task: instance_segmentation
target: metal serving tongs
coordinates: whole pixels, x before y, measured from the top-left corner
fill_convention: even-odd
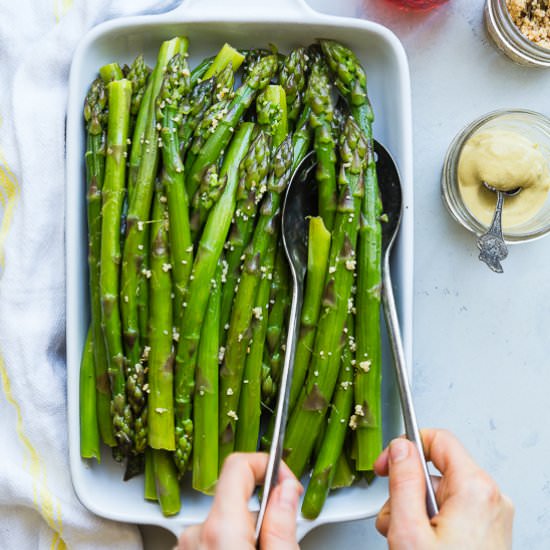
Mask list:
[[[289,263],[293,286],[285,354],[281,377],[279,394],[277,402],[274,428],[259,513],[257,519],[255,534],[256,545],[258,543],[261,529],[271,491],[277,482],[279,468],[282,457],[284,439],[288,413],[289,396],[294,364],[297,337],[303,300],[303,288],[307,265],[307,243],[308,225],[307,216],[313,214],[317,200],[317,188],[309,176],[316,164],[314,153],[309,153],[299,165],[289,185],[283,205],[281,226],[283,246]]]
[[[307,264],[307,216],[315,214],[314,209],[317,202],[317,189],[315,180],[308,178],[316,165],[314,153],[310,153],[304,159],[296,171],[289,185],[283,206],[282,217],[282,236],[284,248],[289,262],[293,283],[293,290],[285,357],[276,412],[275,424],[259,513],[256,525],[256,542],[258,541],[271,489],[276,484],[278,471],[282,455],[288,408],[289,393],[292,377],[296,343],[303,297],[303,287]],[[415,444],[421,458],[426,487],[426,509],[430,518],[438,514],[438,507],[425,458],[413,404],[390,272],[390,253],[399,229],[403,206],[401,183],[396,164],[390,154],[379,142],[375,141],[375,153],[377,157],[377,170],[381,196],[387,220],[383,225],[382,242],[382,299],[397,381],[407,438]]]

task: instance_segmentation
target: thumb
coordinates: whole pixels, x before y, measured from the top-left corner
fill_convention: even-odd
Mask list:
[[[295,550],[299,548],[296,537],[296,522],[298,505],[300,496],[303,491],[301,484],[293,477],[286,477],[274,488],[270,497],[266,511],[260,536],[260,548],[270,550]]]
[[[399,541],[404,542],[414,540],[418,543],[431,535],[430,521],[426,509],[426,487],[419,455],[415,445],[406,439],[399,438],[392,441],[389,447],[389,476],[390,506],[390,523],[388,531],[388,538],[393,540],[396,544],[393,548],[400,548]]]

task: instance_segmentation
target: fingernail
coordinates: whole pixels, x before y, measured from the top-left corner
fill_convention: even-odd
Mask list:
[[[391,463],[396,463],[401,461],[406,458],[408,454],[409,446],[406,440],[398,438],[392,441],[389,448],[390,457]]]
[[[300,490],[300,485],[296,480],[292,479],[286,479],[281,483],[280,500],[282,504],[289,507],[293,509],[297,509]]]

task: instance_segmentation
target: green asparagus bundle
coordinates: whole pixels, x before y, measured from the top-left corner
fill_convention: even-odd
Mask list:
[[[381,445],[379,309],[380,209],[372,145],[372,111],[367,98],[364,73],[353,53],[334,41],[320,41],[321,46],[299,47],[284,55],[273,48],[239,51],[226,44],[215,55],[189,68],[187,38],[177,37],[162,43],[152,72],[139,54],[129,67],[115,62],[101,67],[86,96],[84,115],[86,127],[86,167],[90,324],[81,362],[81,456],[100,460],[99,439],[112,448],[116,460],[127,460],[126,478],[145,471],[144,498],[158,502],[164,516],[178,514],[181,505],[180,482],[189,470],[193,489],[212,495],[223,461],[232,450],[253,451],[271,438],[272,414],[284,355],[290,295],[289,272],[280,236],[281,206],[291,175],[308,152],[316,154],[320,214],[309,219],[307,272],[285,443],[285,460],[298,476],[313,468],[302,511],[304,517],[317,517],[331,488],[349,486],[356,477],[364,477]]]

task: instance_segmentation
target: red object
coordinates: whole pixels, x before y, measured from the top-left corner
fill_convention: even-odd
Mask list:
[[[443,4],[449,0],[390,0],[391,3],[401,6],[409,8],[424,9],[428,9],[436,7]]]

